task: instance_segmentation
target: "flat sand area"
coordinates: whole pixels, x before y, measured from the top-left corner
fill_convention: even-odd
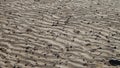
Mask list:
[[[114,59],[120,59],[120,0],[0,0],[0,68],[120,68],[120,66],[118,65],[112,65],[109,61],[109,60]]]

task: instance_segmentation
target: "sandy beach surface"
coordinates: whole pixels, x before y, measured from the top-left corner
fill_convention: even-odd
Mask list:
[[[120,0],[0,0],[0,68],[120,68],[120,66],[112,64],[112,59],[120,59]]]

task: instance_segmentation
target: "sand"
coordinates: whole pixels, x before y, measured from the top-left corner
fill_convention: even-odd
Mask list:
[[[0,0],[0,68],[120,68],[119,66],[114,66],[109,63],[110,58],[111,59],[120,59],[120,0]]]

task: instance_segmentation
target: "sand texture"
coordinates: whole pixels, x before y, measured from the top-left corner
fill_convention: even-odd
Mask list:
[[[0,68],[120,68],[120,66],[114,66],[109,63],[110,58],[111,59],[120,59],[120,0],[0,0]]]

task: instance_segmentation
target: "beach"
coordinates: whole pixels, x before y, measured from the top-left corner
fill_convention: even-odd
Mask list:
[[[120,59],[120,1],[118,0],[64,0],[0,0],[0,68],[120,68],[120,66],[118,65],[113,65],[109,61],[112,59]]]

